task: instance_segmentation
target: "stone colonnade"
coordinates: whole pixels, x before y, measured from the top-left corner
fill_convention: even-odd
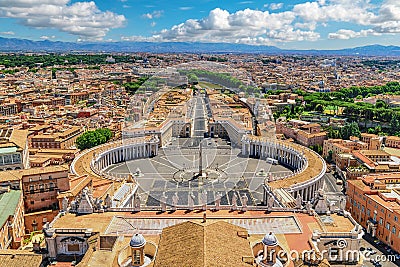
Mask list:
[[[292,178],[308,169],[308,160],[304,152],[304,151],[308,151],[316,160],[320,160],[322,163],[322,168],[317,175],[304,182],[294,184],[285,190],[291,193],[295,200],[300,194],[304,201],[308,201],[312,199],[315,193],[319,189],[323,187],[323,180],[322,178],[326,171],[326,163],[317,153],[305,147],[297,147],[281,141],[255,137],[244,136],[242,140],[242,155],[247,156],[256,157],[261,159],[265,159],[269,158],[277,160],[281,164],[283,164],[292,168],[294,173],[283,177],[269,177],[269,181],[273,181],[281,179]]]
[[[145,158],[155,156],[158,154],[159,140],[156,136],[149,138],[145,137],[145,138],[124,139],[122,143],[116,144],[99,153],[91,162],[91,169],[97,174],[103,176],[108,176],[105,178],[110,178],[108,174],[104,173],[104,170],[108,168],[111,165],[122,162],[136,159],[141,158]]]

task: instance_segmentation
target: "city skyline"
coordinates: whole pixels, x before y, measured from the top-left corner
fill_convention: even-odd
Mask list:
[[[129,0],[97,1],[41,0],[37,1],[27,0],[7,1],[0,1],[0,19],[2,26],[0,30],[0,37],[28,39],[34,40],[71,41],[124,41],[234,43],[257,45],[270,45],[285,49],[337,49],[375,44],[388,45],[399,45],[398,38],[400,30],[400,3],[394,0],[377,1],[361,0],[353,1],[345,0],[293,1],[288,2],[258,1],[225,2],[209,1],[187,1],[173,4],[162,1],[139,1]]]

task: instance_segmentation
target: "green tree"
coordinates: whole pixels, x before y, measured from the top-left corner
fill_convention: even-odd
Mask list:
[[[347,123],[341,128],[340,129],[340,133],[343,139],[347,139],[347,141],[350,137],[351,136],[355,136],[359,137],[361,136],[361,132],[360,132],[358,124],[355,122],[351,122],[353,123]]]
[[[383,100],[380,99],[376,101],[375,106],[377,109],[382,108],[386,109],[388,106]]]
[[[112,138],[113,134],[111,130],[106,128],[100,128],[102,129],[97,129],[93,131],[88,131],[83,134],[77,138],[76,143],[77,147],[82,150],[91,148],[95,146],[103,144],[110,140]]]
[[[333,151],[331,150],[328,151],[327,161],[330,162],[332,161],[333,157]]]

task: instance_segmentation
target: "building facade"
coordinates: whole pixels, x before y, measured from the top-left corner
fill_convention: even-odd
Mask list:
[[[385,174],[373,174],[365,175],[356,180],[348,181],[347,189],[348,199],[346,207],[356,221],[362,225],[366,230],[370,234],[399,253],[400,249],[400,191],[398,185],[400,182],[400,173],[389,173]]]

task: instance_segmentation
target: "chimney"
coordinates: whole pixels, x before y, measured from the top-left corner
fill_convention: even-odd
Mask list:
[[[206,212],[204,212],[203,215],[203,222],[204,224],[207,220]]]

